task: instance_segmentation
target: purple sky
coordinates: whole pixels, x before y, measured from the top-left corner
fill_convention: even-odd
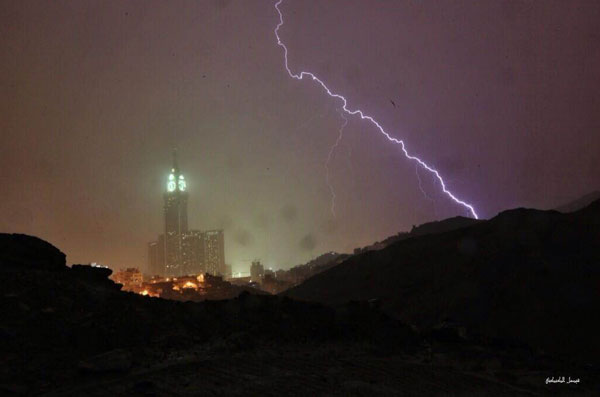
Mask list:
[[[0,231],[34,234],[51,242],[67,253],[69,263],[97,261],[116,267],[146,265],[146,244],[162,230],[162,198],[173,147],[179,147],[179,163],[188,180],[190,225],[198,229],[225,228],[227,261],[236,271],[245,271],[254,257],[275,268],[287,268],[328,250],[348,251],[423,222],[467,213],[445,197],[427,172],[419,173],[430,201],[421,194],[413,165],[369,124],[352,117],[331,163],[331,179],[337,195],[337,218],[332,218],[324,164],[342,121],[337,111],[340,103],[326,96],[314,82],[290,80],[283,67],[283,55],[272,32],[279,19],[271,1],[21,1],[0,3],[0,184]],[[347,96],[351,108],[360,108],[379,121],[390,134],[405,140],[408,149],[438,169],[454,193],[474,205],[483,218],[516,206],[550,208],[600,187],[600,2],[591,1],[326,1],[286,0],[282,6],[285,22],[280,33],[290,51],[290,68],[315,72],[334,90]]]

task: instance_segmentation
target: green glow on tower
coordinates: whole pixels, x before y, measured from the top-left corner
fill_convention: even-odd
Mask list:
[[[168,177],[167,186],[167,190],[169,193],[177,191],[186,192],[187,186],[184,176],[180,173],[179,168],[177,164],[176,151],[173,151],[173,167]]]

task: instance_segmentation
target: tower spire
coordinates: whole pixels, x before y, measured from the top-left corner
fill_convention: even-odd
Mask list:
[[[173,150],[173,169],[176,174],[179,174],[179,171],[177,159],[177,150],[175,147]]]

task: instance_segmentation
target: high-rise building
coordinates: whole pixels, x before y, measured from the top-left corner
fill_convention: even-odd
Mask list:
[[[182,239],[183,255],[183,266],[185,274],[200,274],[206,272],[205,263],[204,242],[205,234],[197,230],[191,230],[184,234]]]
[[[168,177],[167,186],[167,190],[164,194],[165,243],[165,270],[167,276],[179,276],[185,274],[183,252],[183,235],[188,232],[187,215],[187,200],[186,181],[177,164],[176,152],[173,153],[173,167]]]
[[[157,257],[158,261],[157,268],[158,270],[156,274],[159,275],[164,275],[165,273],[165,258],[166,248],[165,235],[161,233],[158,237],[158,255]]]
[[[214,275],[223,275],[225,271],[224,244],[224,235],[223,230],[211,230],[205,232],[204,246],[205,268],[207,273]]]
[[[153,275],[157,275],[162,273],[158,261],[158,252],[159,250],[158,241],[155,241],[148,243],[148,265],[147,269],[149,274]]]
[[[158,240],[148,243],[148,273],[152,275],[163,275],[165,272],[165,244],[164,233],[158,236]]]
[[[169,276],[179,276],[195,274],[209,273],[216,276],[226,274],[224,251],[224,230],[213,230],[204,232],[197,230],[188,230],[187,209],[187,201],[188,197],[186,180],[180,171],[177,162],[176,154],[174,151],[173,166],[167,180],[167,189],[164,195],[164,228],[165,233],[160,235],[157,241],[148,243],[148,270],[152,275]]]

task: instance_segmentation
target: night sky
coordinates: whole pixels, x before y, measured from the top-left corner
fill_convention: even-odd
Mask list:
[[[348,251],[427,221],[468,213],[443,196],[429,173],[419,172],[427,198],[420,192],[415,166],[368,123],[351,117],[331,164],[331,181],[337,194],[335,219],[330,212],[330,193],[325,181],[325,159],[343,121],[338,112],[340,105],[309,80],[295,81],[287,75],[273,31],[279,19],[273,1],[19,1],[0,2],[0,231],[33,234],[49,241],[65,251],[69,263],[101,262],[113,267],[146,266],[146,244],[163,230],[162,203],[173,148],[178,147],[179,164],[189,183],[189,227],[200,229],[225,228],[227,261],[235,272],[248,271],[249,260],[257,258],[273,268],[289,268],[328,250]],[[438,169],[456,195],[473,204],[483,218],[513,207],[551,208],[600,187],[600,1],[326,1],[286,0],[281,7],[286,22],[279,32],[290,51],[289,60],[293,71],[310,70],[348,99],[350,108],[360,108],[380,122],[389,133],[405,140],[408,149]]]

